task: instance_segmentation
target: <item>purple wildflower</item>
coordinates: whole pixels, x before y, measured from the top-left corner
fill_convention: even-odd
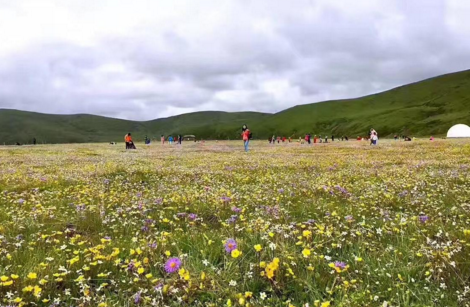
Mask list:
[[[429,219],[430,218],[426,215],[420,215],[419,217],[419,221],[422,223],[426,223]]]
[[[231,238],[227,240],[225,245],[225,249],[227,253],[231,253],[233,250],[237,249],[237,243],[233,238],[232,240]]]
[[[342,269],[342,270],[346,268],[346,264],[345,262],[335,261],[334,263],[335,267]]]
[[[22,204],[26,201],[25,200],[21,198],[21,199],[18,200],[19,205],[20,204]]]
[[[173,273],[179,270],[179,269],[181,265],[181,260],[178,258],[174,257],[167,260],[164,267],[166,272],[169,273]]]
[[[141,293],[139,290],[138,294],[137,292],[134,299],[134,303],[136,304],[140,304],[141,300]]]
[[[230,209],[234,212],[239,213],[243,210],[242,209],[235,206],[234,206]]]
[[[189,213],[189,218],[190,220],[194,220],[197,219],[198,215],[197,214],[191,213],[190,215]]]
[[[352,222],[353,221],[353,217],[350,215],[346,216],[345,215],[345,220],[349,222]]]
[[[127,270],[131,272],[135,270],[135,266],[133,262],[130,262],[128,265]]]
[[[237,215],[232,215],[228,220],[227,218],[227,223],[231,224],[236,222],[238,217]]]

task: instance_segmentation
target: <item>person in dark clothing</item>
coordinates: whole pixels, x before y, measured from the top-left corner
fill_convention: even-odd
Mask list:
[[[332,135],[331,140],[332,138],[332,142],[334,142],[334,135]]]
[[[178,135],[178,144],[180,144],[181,146],[182,142],[182,136],[180,135]]]
[[[323,142],[328,143],[328,136],[325,136],[325,141]]]
[[[36,138],[33,138],[33,145],[36,145],[37,141],[36,142]]]
[[[345,135],[345,140],[348,141],[348,137],[346,136]]]

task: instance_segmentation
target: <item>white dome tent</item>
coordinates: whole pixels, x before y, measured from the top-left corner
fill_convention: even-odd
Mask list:
[[[462,124],[458,124],[453,126],[448,130],[447,134],[447,138],[470,138],[470,127],[466,125]]]

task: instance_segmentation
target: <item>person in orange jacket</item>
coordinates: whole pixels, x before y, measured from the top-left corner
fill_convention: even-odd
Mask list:
[[[124,138],[126,146],[126,150],[129,149],[129,143],[130,133],[126,134]]]
[[[136,148],[133,142],[132,138],[131,133],[129,133],[125,136],[126,148],[127,149],[136,149]]]

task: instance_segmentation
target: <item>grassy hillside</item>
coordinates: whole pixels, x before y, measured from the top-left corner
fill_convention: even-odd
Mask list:
[[[457,123],[470,124],[470,70],[461,72],[445,75],[400,87],[381,93],[355,99],[322,102],[313,104],[297,106],[273,115],[266,119],[252,126],[254,131],[263,136],[268,134],[285,135],[296,135],[308,133],[324,135],[347,135],[351,136],[364,135],[372,127],[376,129],[382,137],[397,134],[405,134],[419,136],[444,135],[451,126]]]
[[[143,140],[145,135],[155,138],[162,134],[195,134],[198,138],[211,139],[234,139],[238,137],[242,123],[248,123],[256,138],[266,138],[271,135],[300,136],[309,133],[320,135],[346,135],[353,137],[366,134],[370,127],[375,128],[382,137],[397,134],[404,134],[416,136],[444,135],[451,126],[457,123],[470,124],[470,70],[441,76],[396,88],[386,92],[354,99],[331,101],[297,106],[275,114],[267,114],[252,112],[231,113],[223,112],[198,112],[144,122],[122,120],[91,115],[54,115],[12,110],[0,110],[0,144],[30,143],[35,136],[39,143],[94,142],[122,141],[124,133],[132,132],[136,140]]]
[[[143,140],[146,135],[153,138],[157,138],[162,134],[166,135],[173,134],[194,134],[201,138],[218,138],[237,137],[242,123],[258,121],[269,115],[263,113],[251,112],[230,113],[224,112],[198,112],[144,122],[122,120],[92,115],[55,115],[13,110],[0,109],[0,144],[31,143],[34,137],[40,143],[69,143],[122,141],[125,133],[130,132],[134,135],[134,140]]]

